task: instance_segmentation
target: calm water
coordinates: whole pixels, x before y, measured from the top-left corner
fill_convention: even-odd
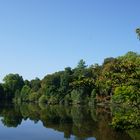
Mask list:
[[[108,124],[110,123],[112,116],[112,115],[109,110],[109,109],[102,108],[100,107],[96,108],[83,106],[74,106],[72,107],[56,105],[57,106],[50,106],[30,104],[24,104],[19,106],[15,105],[10,105],[6,104],[8,105],[0,105],[0,140],[32,140],[30,139],[37,140],[61,140],[65,139],[74,140],[132,140],[128,134],[124,132],[117,132],[112,129]]]

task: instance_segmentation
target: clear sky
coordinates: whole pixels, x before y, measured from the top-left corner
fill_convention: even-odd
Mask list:
[[[140,53],[140,42],[137,38],[135,32],[135,28],[140,26],[140,0],[0,0],[0,80],[2,80],[5,75],[11,73],[18,73],[24,77],[24,79],[31,79],[36,77],[43,78],[46,74],[61,70],[68,66],[74,68],[80,59],[84,59],[88,65],[96,63],[101,64],[106,57],[116,57],[124,54],[129,51],[134,51]]]

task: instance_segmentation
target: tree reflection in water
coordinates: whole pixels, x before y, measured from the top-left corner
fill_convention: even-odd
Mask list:
[[[49,106],[41,104],[23,104],[19,105],[13,104],[9,104],[5,105],[1,105],[0,108],[0,117],[2,118],[2,122],[5,126],[10,127],[16,127],[21,124],[21,123],[23,119],[25,120],[29,119],[33,121],[36,123],[39,121],[41,121],[44,127],[53,129],[64,133],[64,137],[66,138],[70,138],[71,134],[77,137],[77,139],[81,139],[83,140],[90,137],[94,137],[98,140],[120,140],[118,139],[127,140],[131,140],[131,138],[126,133],[122,132],[118,132],[114,130],[108,125],[112,119],[112,115],[108,109],[100,108],[96,108],[84,106],[67,106],[57,105]]]

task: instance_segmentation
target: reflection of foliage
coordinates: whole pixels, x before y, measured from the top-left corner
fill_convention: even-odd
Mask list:
[[[73,116],[73,122],[75,126],[79,128],[82,127],[83,124],[82,124],[84,121],[85,117],[83,113],[82,114],[82,109],[80,108],[78,109],[77,107],[73,107],[71,111],[71,115]]]
[[[95,109],[91,109],[91,116],[94,121],[97,122],[98,119],[97,118],[96,110]]]
[[[39,99],[39,103],[47,103],[47,97],[44,95],[42,95]]]
[[[140,126],[140,112],[139,108],[135,107],[131,108],[129,107],[125,108],[121,107],[122,108],[117,108],[115,107],[113,111],[114,116],[112,122],[112,126],[117,129],[124,129],[139,128]]]
[[[140,130],[131,130],[127,131],[127,132],[132,139],[133,140],[139,140],[140,138]]]
[[[129,140],[129,136],[124,133],[119,134],[117,132],[113,131],[109,128],[108,124],[111,119],[110,118],[110,114],[106,114],[103,109],[97,108],[96,111],[93,107],[81,106],[64,106],[56,105],[50,106],[52,105],[47,106],[42,104],[41,103],[39,107],[38,104],[21,104],[20,106],[16,105],[12,106],[1,106],[0,111],[0,117],[1,115],[3,124],[9,127],[16,127],[21,123],[22,119],[29,119],[33,121],[35,123],[39,121],[39,120],[43,123],[44,127],[51,128],[52,128],[59,131],[64,132],[64,137],[69,139],[71,135],[75,135],[78,139],[85,139],[89,137],[95,137],[98,139],[111,140],[114,138],[113,140],[124,139],[125,139]]]
[[[2,122],[5,126],[10,127],[17,127],[20,123],[21,125],[22,120],[22,116],[18,109],[19,108],[12,108],[12,106],[8,106],[8,108],[7,109],[3,109],[2,114],[1,112],[3,119],[2,117]]]

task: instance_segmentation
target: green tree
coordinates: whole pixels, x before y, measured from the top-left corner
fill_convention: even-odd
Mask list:
[[[110,63],[116,59],[112,57],[110,57],[105,59],[104,60],[103,65],[107,65],[105,64]]]
[[[62,72],[58,72],[50,75],[47,75],[42,81],[41,86],[45,92],[44,91],[45,96],[46,94],[48,98],[52,96],[58,95],[60,92],[59,93],[60,83],[60,79]]]
[[[87,66],[84,60],[82,58],[78,63],[77,68],[79,69],[83,69],[87,67]]]
[[[35,78],[35,79],[30,81],[31,88],[33,92],[37,92],[41,87],[41,82],[39,78]]]
[[[24,85],[21,91],[21,100],[24,101],[29,101],[29,97],[31,89],[29,86],[25,85],[25,87]]]
[[[31,87],[30,81],[29,80],[25,80],[24,83],[26,85]]]
[[[73,75],[74,80],[79,80],[89,76],[89,74],[88,76],[89,72],[87,68],[86,70],[87,66],[84,60],[82,58],[78,63],[77,67],[72,71],[74,72]]]
[[[60,79],[60,86],[59,91],[64,95],[62,95],[63,97],[66,93],[67,95],[67,91],[68,93],[70,89],[69,90],[70,86],[69,88],[69,84],[72,80],[72,76],[71,78],[72,74],[71,76],[72,73],[71,68],[67,67],[69,68],[65,68],[65,71],[61,74]]]
[[[24,82],[22,76],[19,76],[19,74],[9,74],[8,76],[7,74],[3,80],[4,82],[4,89],[7,96],[6,98],[8,99],[12,99],[15,95],[15,93],[17,90],[21,90],[24,84]]]
[[[132,106],[136,106],[140,104],[140,93],[139,89],[134,86],[130,85],[131,86],[121,86],[116,88],[115,91],[115,95],[114,93],[112,100],[113,98],[113,101],[120,104],[121,103],[122,105],[126,105],[126,106],[130,105]]]

